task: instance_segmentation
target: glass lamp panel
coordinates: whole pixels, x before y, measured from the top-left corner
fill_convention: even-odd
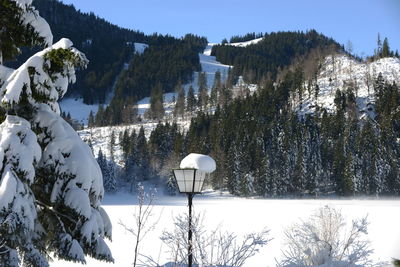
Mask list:
[[[179,191],[182,192],[186,189],[185,188],[184,173],[183,170],[174,170],[173,169],[174,173],[178,187]]]
[[[184,170],[185,176],[185,180],[186,188],[185,192],[190,193],[194,192],[193,191],[193,183],[195,172],[195,170]]]
[[[202,188],[206,175],[206,173],[202,171],[197,170],[196,173],[195,184],[194,188],[194,192],[197,193],[201,192]]]
[[[175,178],[176,178],[179,190],[182,193],[191,193],[193,189],[194,170],[186,169],[176,169],[175,171],[174,169]]]

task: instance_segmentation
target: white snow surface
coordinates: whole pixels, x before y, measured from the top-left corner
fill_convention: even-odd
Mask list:
[[[88,202],[96,208],[100,205],[100,200],[104,194],[102,176],[101,171],[96,161],[93,157],[90,149],[80,138],[70,125],[66,122],[58,115],[53,112],[48,105],[41,104],[37,113],[36,122],[41,128],[47,129],[47,133],[51,135],[52,139],[43,151],[41,165],[46,166],[54,166],[57,173],[67,175],[72,175],[75,177],[70,181],[65,189],[61,188],[63,181],[60,181],[59,186],[55,185],[52,194],[51,201],[55,201],[60,194],[71,194],[67,192],[71,190],[82,189],[81,194],[75,194],[72,196],[67,195],[65,199],[65,204],[74,209],[79,213],[87,217],[90,217],[90,206]],[[79,198],[81,205],[77,205],[73,197]],[[86,200],[83,200],[83,190],[86,195]],[[91,201],[89,202],[89,192]]]
[[[336,90],[339,89],[343,91],[347,89],[346,84],[353,83],[356,87],[355,95],[360,117],[368,115],[373,118],[375,117],[373,106],[375,102],[373,82],[381,72],[383,78],[390,83],[393,82],[400,83],[400,58],[383,58],[370,63],[358,62],[351,58],[345,55],[337,55],[333,57],[331,56],[326,57],[323,63],[317,79],[317,83],[319,87],[319,92],[316,100],[312,89],[311,95],[306,89],[305,91],[301,105],[297,99],[297,110],[300,115],[310,114],[315,112],[316,107],[324,108],[330,113],[335,111],[334,101]]]
[[[216,168],[216,163],[214,159],[209,156],[195,153],[191,153],[188,155],[181,161],[180,166],[181,169],[196,169],[203,172],[212,173]]]
[[[40,160],[41,154],[41,149],[37,142],[36,134],[31,130],[29,122],[16,116],[7,116],[5,121],[0,126],[0,167],[3,171],[0,180],[0,210],[4,211],[7,213],[14,214],[14,220],[21,224],[26,228],[30,230],[34,230],[34,222],[37,216],[36,209],[34,203],[34,198],[30,193],[29,185],[33,182],[35,175],[34,165]]]
[[[244,267],[276,266],[276,260],[280,260],[284,246],[283,231],[289,226],[301,220],[305,220],[317,209],[326,205],[330,205],[340,210],[349,223],[354,219],[368,215],[369,224],[368,231],[368,238],[371,242],[371,248],[374,249],[372,260],[390,262],[392,257],[400,258],[400,229],[398,225],[400,218],[400,199],[387,200],[367,199],[317,200],[292,199],[288,200],[268,199],[252,199],[238,198],[216,192],[207,191],[202,195],[197,195],[193,201],[194,213],[203,214],[205,230],[210,231],[220,225],[223,232],[227,231],[233,232],[239,237],[252,232],[258,232],[266,227],[271,230],[268,237],[273,239],[267,245],[261,248],[258,254],[251,258],[245,263]],[[113,224],[113,241],[109,245],[115,259],[115,266],[122,267],[132,267],[135,238],[124,229],[119,223],[120,221],[133,228],[133,214],[137,205],[136,195],[120,192],[112,195],[106,195],[102,203]],[[152,223],[160,218],[154,229],[148,233],[139,246],[139,252],[144,255],[153,257],[160,265],[173,261],[166,245],[161,242],[160,237],[163,231],[173,229],[173,217],[187,213],[187,199],[185,195],[180,195],[172,197],[163,196],[160,192],[154,206]],[[102,267],[110,266],[110,264],[87,258],[87,267]],[[82,265],[63,261],[56,261],[50,266],[59,267],[81,266]]]
[[[22,118],[8,115],[6,119],[0,126],[0,161],[1,159],[0,168],[1,168],[3,164],[8,165],[11,167],[17,167],[19,171],[25,173],[25,178],[29,183],[33,182],[35,174],[34,164],[40,160],[41,156],[41,149],[37,141],[36,134],[31,129],[29,122]],[[7,158],[6,162],[2,157]]]
[[[66,99],[62,99],[59,103],[61,111],[65,112],[66,113],[70,113],[71,117],[72,118],[85,125],[89,124],[88,123],[88,118],[91,110],[94,115],[97,113],[99,106],[98,104],[88,105],[84,103],[83,102],[83,98],[64,98]]]
[[[147,49],[149,45],[148,44],[140,43],[134,43],[134,45],[135,53],[140,54],[144,53],[145,49]]]
[[[263,40],[263,37],[255,39],[248,41],[243,42],[229,43],[225,44],[227,45],[239,47],[245,47],[253,44],[257,44],[259,42]]]

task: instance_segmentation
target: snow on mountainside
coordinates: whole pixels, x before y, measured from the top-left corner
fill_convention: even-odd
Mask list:
[[[199,57],[201,66],[201,71],[206,73],[207,83],[209,93],[214,83],[215,74],[218,70],[221,74],[221,81],[225,82],[227,78],[229,69],[231,66],[223,64],[217,61],[215,57],[210,55],[211,54],[212,46],[216,44],[209,43],[206,47],[203,53],[199,53]],[[164,106],[167,116],[173,112],[174,104],[173,98],[177,98],[177,93],[165,93],[164,96]],[[196,95],[199,87],[198,84],[199,72],[194,72],[192,81],[184,85],[185,92],[186,96],[190,86],[192,86]],[[138,114],[143,115],[150,106],[150,98],[146,97],[138,102]]]
[[[380,72],[385,81],[400,83],[400,59],[396,58],[383,58],[370,63],[359,62],[345,55],[326,56],[318,75],[317,82],[319,89],[317,97],[315,97],[314,89],[310,91],[305,90],[302,103],[297,105],[297,111],[301,115],[314,113],[317,107],[326,109],[329,113],[335,110],[334,100],[337,89],[346,90],[349,84],[353,84],[355,89],[356,102],[359,110],[359,117],[363,117],[367,115],[373,118],[375,115],[373,106],[375,102],[373,83]]]
[[[76,120],[80,123],[87,125],[90,111],[91,111],[95,114],[98,111],[99,105],[97,104],[90,105],[83,103],[83,98],[76,98],[68,97],[70,98],[65,98],[61,100],[59,104],[62,110],[66,113],[70,113],[71,117]],[[133,43],[133,49],[134,53],[138,54],[142,54],[149,45],[142,43]],[[107,97],[106,102],[104,105],[106,107],[111,100],[113,96],[114,92],[112,90]],[[130,63],[126,62],[123,67],[123,70],[126,70]],[[114,88],[116,84],[116,80],[113,86]],[[0,72],[1,74],[1,69]],[[1,76],[0,79],[1,81]]]
[[[121,150],[119,146],[119,133],[123,132],[126,128],[131,131],[134,130],[138,133],[141,126],[145,127],[144,128],[147,139],[156,126],[157,122],[145,122],[132,125],[120,126],[99,127],[89,128],[78,132],[82,139],[86,141],[91,140],[94,154],[97,157],[100,148],[108,160],[110,157],[110,148],[109,146],[112,132],[114,132],[116,139],[116,144],[114,148],[115,162],[122,167],[124,164]],[[222,82],[225,82],[227,77],[230,66],[224,65],[217,61],[214,56],[210,56],[208,51],[211,51],[212,44],[209,44],[201,55],[199,54],[202,71],[206,73],[209,92],[213,85],[216,71],[220,71]],[[95,113],[98,109],[98,105],[87,105],[83,104],[81,99],[66,99],[61,102],[63,110],[71,113],[71,117],[87,124],[87,120],[90,109]],[[167,118],[172,114],[175,103],[173,99],[177,97],[176,93],[166,93],[164,96],[164,106]],[[143,115],[150,106],[150,98],[146,97],[138,102],[138,114]],[[199,72],[193,72],[193,82],[184,85],[186,93],[191,85],[196,93],[198,90],[198,80]],[[190,116],[183,120],[179,119],[175,120],[182,131],[186,131],[190,125]]]
[[[227,43],[227,45],[229,45],[239,47],[245,47],[249,45],[255,44],[259,42],[264,38],[262,37],[260,38],[258,38],[253,40],[242,42],[231,43]]]
[[[139,54],[143,54],[145,50],[145,49],[149,47],[147,44],[141,43],[134,43],[134,45],[135,53]]]

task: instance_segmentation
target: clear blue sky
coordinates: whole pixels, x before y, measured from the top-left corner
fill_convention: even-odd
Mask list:
[[[250,32],[262,32],[315,29],[345,45],[350,40],[357,55],[371,55],[375,49],[378,31],[382,38],[388,37],[390,46],[393,50],[400,49],[400,0],[268,0],[204,0],[200,1],[186,0],[61,0],[67,4],[72,4],[83,12],[93,12],[97,15],[119,26],[142,31],[146,33],[152,33],[156,32],[180,37],[187,33],[192,33],[207,37],[210,42],[219,42],[224,38],[228,39],[234,35],[240,35]]]

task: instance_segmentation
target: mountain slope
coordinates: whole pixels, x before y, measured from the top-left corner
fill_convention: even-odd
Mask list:
[[[319,48],[322,49],[340,50],[340,45],[332,39],[318,33],[314,30],[306,32],[275,32],[267,34],[261,39],[234,44],[223,44],[214,46],[211,54],[219,61],[225,64],[234,66],[233,71],[235,76],[243,75],[246,82],[256,83],[268,77],[275,79],[279,69],[289,66],[296,57],[305,56],[313,49]]]
[[[89,14],[78,11],[72,5],[68,6],[56,0],[36,0],[32,3],[39,11],[41,15],[47,20],[52,30],[55,40],[65,37],[71,39],[76,47],[85,54],[90,61],[87,69],[81,70],[77,73],[77,83],[72,86],[67,94],[70,96],[82,96],[84,102],[89,104],[98,103],[104,103],[113,83],[123,67],[124,63],[128,61],[133,54],[135,50],[133,43],[137,42],[142,43],[146,42],[147,38],[142,32],[125,29],[112,24],[98,17],[92,13]]]
[[[375,81],[380,73],[386,82],[400,84],[400,58],[382,58],[373,62],[359,62],[346,55],[338,54],[338,55],[326,57],[322,63],[320,72],[318,74],[316,83],[313,85],[311,90],[305,90],[301,102],[298,96],[296,98],[298,103],[296,108],[300,115],[311,114],[315,113],[316,109],[324,109],[331,113],[335,112],[335,105],[334,101],[337,90],[345,91],[352,90],[355,94],[358,111],[358,115],[362,117],[367,115],[374,119],[375,113],[374,107],[375,101],[374,79]],[[318,89],[315,88],[318,84]]]

